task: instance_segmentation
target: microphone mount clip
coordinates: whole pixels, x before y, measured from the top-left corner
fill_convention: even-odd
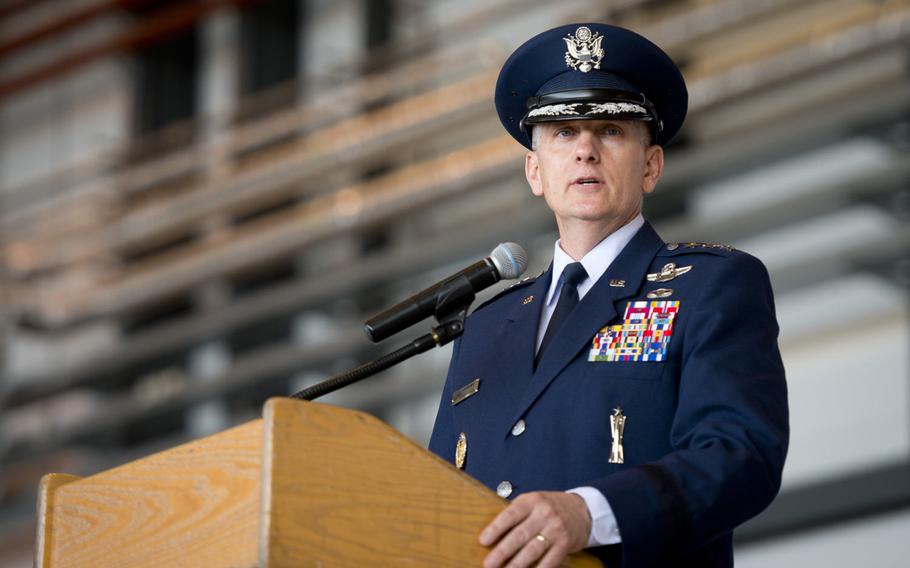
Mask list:
[[[384,356],[290,395],[290,398],[310,401],[344,387],[372,376],[401,362],[435,347],[440,347],[454,340],[463,333],[467,311],[476,296],[470,281],[466,276],[460,275],[446,283],[438,293],[434,315],[437,323],[428,334],[419,337],[408,344]]]

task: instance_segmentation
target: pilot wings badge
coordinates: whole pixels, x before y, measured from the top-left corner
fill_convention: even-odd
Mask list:
[[[565,54],[565,61],[568,67],[586,73],[593,69],[599,69],[601,60],[604,56],[604,51],[601,47],[603,36],[597,33],[592,33],[589,27],[583,26],[576,30],[574,36],[571,34],[564,38],[568,50]]]

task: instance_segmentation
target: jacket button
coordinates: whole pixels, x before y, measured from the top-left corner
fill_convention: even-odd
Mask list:
[[[526,424],[524,420],[520,418],[514,425],[511,430],[512,436],[518,436],[525,432],[526,428]]]
[[[502,481],[497,487],[496,492],[499,497],[504,498],[508,498],[511,494],[513,490],[512,484],[508,481]]]

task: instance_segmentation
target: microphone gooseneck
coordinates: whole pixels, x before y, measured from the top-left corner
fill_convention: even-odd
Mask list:
[[[379,342],[433,315],[441,315],[457,306],[458,302],[469,304],[473,299],[475,294],[503,279],[515,279],[527,269],[527,254],[520,245],[513,243],[502,243],[495,248],[488,257],[481,260],[367,320],[364,325],[365,333],[372,342]]]

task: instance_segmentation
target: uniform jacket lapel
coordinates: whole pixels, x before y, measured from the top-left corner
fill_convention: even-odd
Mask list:
[[[500,353],[501,359],[502,378],[512,399],[513,403],[517,403],[522,397],[533,374],[533,363],[539,319],[541,311],[549,286],[552,264],[550,269],[539,277],[530,285],[523,290],[513,302],[506,314]],[[525,299],[533,298],[525,304]]]
[[[637,294],[646,279],[647,271],[655,255],[664,244],[649,223],[645,223],[594,286],[577,305],[541,358],[532,379],[523,394],[513,422],[521,417],[566,365],[570,363],[582,349],[588,348],[595,333],[614,319],[618,313],[618,302]],[[527,325],[531,330],[531,347],[527,355],[523,350],[521,356],[527,358],[525,364],[530,369],[532,365],[537,323],[536,318],[531,325]],[[610,286],[610,280],[625,280],[625,287]],[[528,330],[522,330],[520,334],[527,334]],[[540,309],[534,311],[539,315]]]

